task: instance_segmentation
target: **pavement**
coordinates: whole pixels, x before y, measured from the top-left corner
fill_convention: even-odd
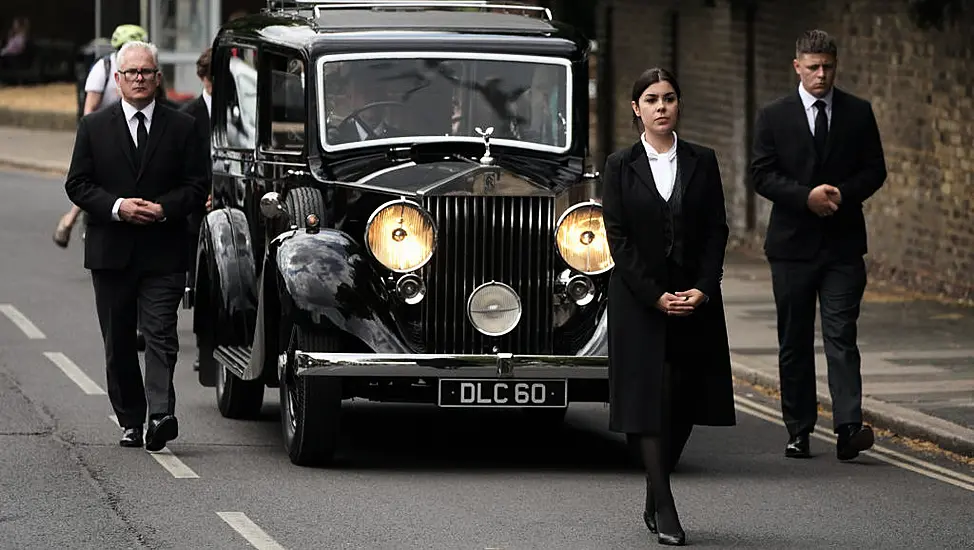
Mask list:
[[[895,437],[912,439],[964,457],[974,458],[974,307],[919,295],[871,280],[864,298],[859,328],[864,397],[863,409],[865,421]],[[778,387],[775,312],[768,264],[761,258],[732,250],[728,252],[723,287],[734,373],[738,379],[763,387],[773,393]],[[62,178],[69,167],[74,133],[0,126],[0,167],[40,170]],[[816,338],[820,425],[831,430],[829,395],[820,332]],[[58,218],[52,216],[49,225],[52,233]]]
[[[342,438],[338,464],[322,469],[291,465],[282,443],[278,390],[267,388],[259,418],[233,421],[219,415],[213,388],[201,387],[191,366],[195,353],[190,311],[180,310],[178,324],[180,348],[173,377],[180,434],[160,454],[118,447],[119,431],[112,419],[90,276],[81,264],[83,248],[77,240],[64,250],[52,246],[48,232],[65,201],[60,177],[0,169],[0,190],[17,200],[0,201],[0,256],[0,290],[0,548],[141,549],[357,549],[634,550],[658,547],[641,520],[646,479],[626,449],[624,436],[607,431],[609,411],[602,403],[574,403],[562,427],[528,421],[517,411],[481,411],[347,400],[341,410]],[[825,430],[813,434],[810,460],[785,459],[776,399],[739,380],[735,385],[736,427],[696,427],[671,484],[691,547],[724,550],[969,548],[974,540],[974,466],[882,436],[875,447],[851,462],[839,462]]]

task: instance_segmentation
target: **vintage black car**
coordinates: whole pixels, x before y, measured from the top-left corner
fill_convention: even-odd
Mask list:
[[[200,357],[199,382],[215,387],[219,408],[225,417],[248,418],[260,410],[265,387],[279,387],[284,444],[294,464],[327,464],[335,454],[344,399],[425,403],[446,407],[519,408],[541,428],[562,422],[569,402],[607,402],[606,284],[613,265],[595,192],[596,174],[587,173],[589,41],[569,27],[552,20],[549,10],[526,5],[477,2],[373,2],[274,2],[261,13],[229,22],[214,39],[212,120],[213,208],[201,227],[192,304]]]

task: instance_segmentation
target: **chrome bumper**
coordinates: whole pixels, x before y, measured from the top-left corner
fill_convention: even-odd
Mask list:
[[[502,353],[485,355],[391,354],[327,353],[295,351],[295,371],[298,376],[337,376],[467,378],[497,377],[502,378],[608,379],[608,358],[604,356],[559,356],[517,355]]]

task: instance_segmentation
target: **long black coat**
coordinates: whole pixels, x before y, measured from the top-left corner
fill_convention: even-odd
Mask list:
[[[673,280],[673,268],[666,255],[665,202],[657,190],[642,142],[608,156],[603,175],[603,203],[606,231],[615,265],[610,279],[608,305],[610,402],[610,430],[626,433],[660,433],[663,421],[663,369],[667,360],[683,382],[672,387],[669,396],[686,423],[727,427],[736,424],[727,334],[720,288],[728,233],[722,184],[714,151],[679,139],[677,149],[680,178],[676,185],[683,185],[682,209],[684,233],[682,280]],[[663,293],[682,291],[697,288],[710,298],[687,318],[668,317],[653,306]]]

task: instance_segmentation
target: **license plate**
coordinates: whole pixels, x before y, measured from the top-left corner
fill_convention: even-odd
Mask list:
[[[514,407],[563,408],[567,406],[567,384],[565,380],[479,379],[439,379],[439,407]]]

